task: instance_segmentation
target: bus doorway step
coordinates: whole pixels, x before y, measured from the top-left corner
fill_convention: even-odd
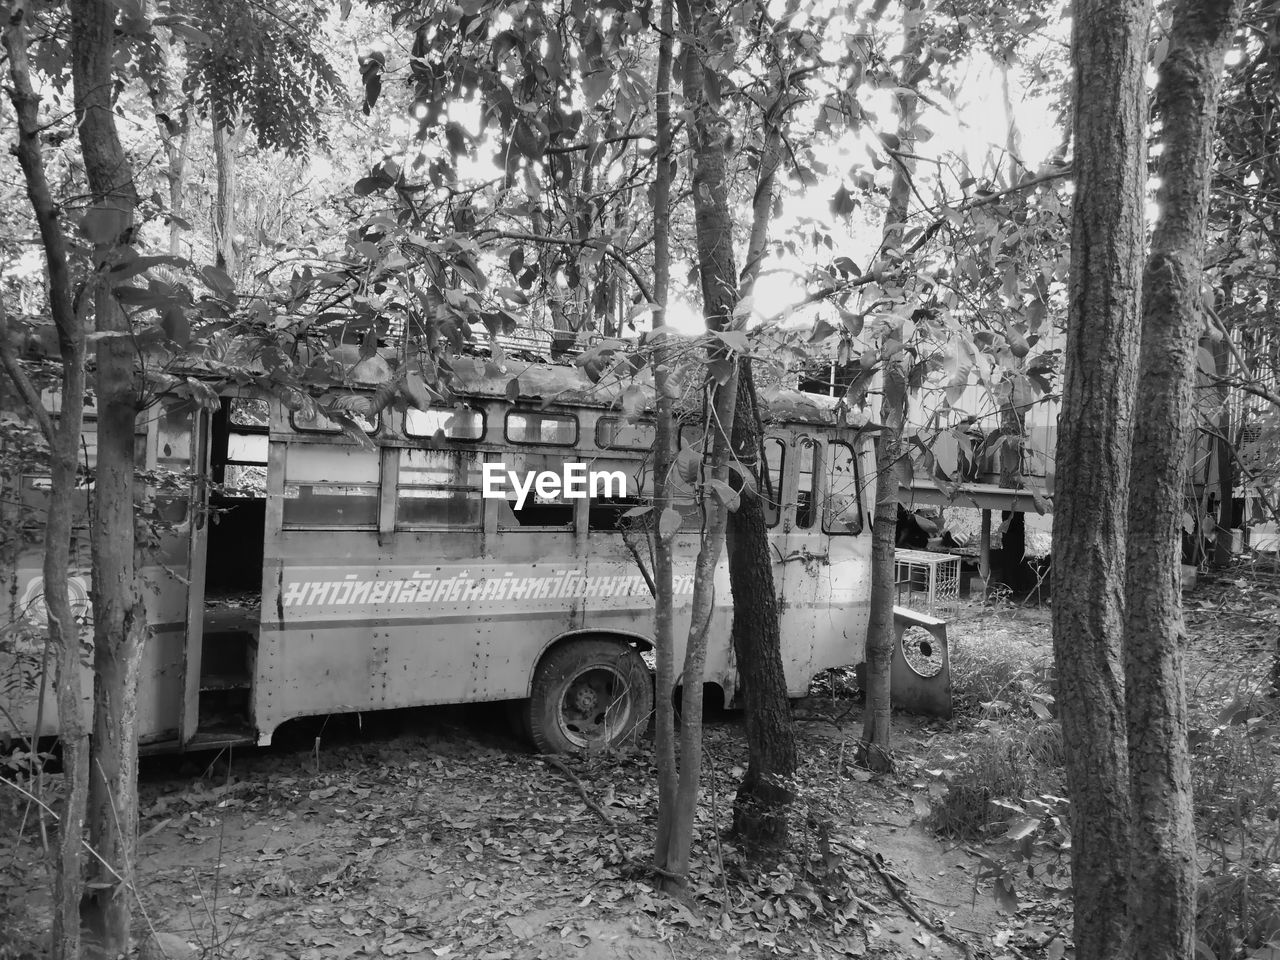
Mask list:
[[[256,730],[246,725],[239,725],[206,729],[199,729],[185,745],[185,750],[197,750],[214,749],[247,744],[251,745],[257,743]]]

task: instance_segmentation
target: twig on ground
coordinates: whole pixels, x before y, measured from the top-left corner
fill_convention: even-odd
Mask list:
[[[964,940],[942,926],[936,924],[925,916],[907,897],[905,887],[885,870],[879,861],[878,855],[851,846],[847,847],[862,858],[882,881],[894,898],[913,920],[935,935],[958,947],[968,959],[973,956],[973,948]]]
[[[583,802],[613,831],[612,838],[619,854],[629,866],[642,870],[649,870],[662,877],[682,883],[683,878],[654,864],[640,864],[628,854],[617,834],[617,825],[610,814],[597,802],[591,798],[580,778],[560,759],[552,756],[541,756],[543,761],[558,771],[575,786]]]

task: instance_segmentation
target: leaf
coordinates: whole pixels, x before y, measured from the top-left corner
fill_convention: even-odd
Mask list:
[[[184,310],[176,305],[171,305],[163,311],[161,318],[161,326],[167,339],[184,348],[189,345],[191,337],[191,325]]]
[[[733,490],[726,482],[712,478],[708,484],[712,494],[728,511],[733,512],[737,510],[740,504],[740,496],[738,492]]]
[[[830,208],[833,215],[838,216],[848,216],[856,210],[858,203],[842,183],[837,189],[830,203]]]
[[[521,387],[518,376],[508,381],[505,392],[508,402],[515,403],[519,398],[521,391]]]
[[[684,447],[677,454],[675,464],[678,476],[688,485],[693,485],[696,481],[702,457],[700,452],[690,447]]]
[[[1006,839],[1017,841],[1032,834],[1039,826],[1041,822],[1039,818],[1034,818],[1028,817],[1013,821],[1009,828],[1004,835]]]
[[[993,885],[993,895],[999,911],[1011,914],[1016,913],[1018,906],[1018,899],[1011,880],[1005,877],[998,877]]]
[[[1211,376],[1216,374],[1217,370],[1216,363],[1213,354],[1206,348],[1200,347],[1197,352],[1197,360],[1200,370],[1206,374]]]
[[[353,192],[358,197],[365,197],[385,189],[392,184],[385,177],[379,176],[366,176],[357,180],[353,186]]]
[[[683,517],[678,510],[670,507],[664,509],[659,520],[658,530],[659,536],[663,541],[669,541],[679,529],[683,521]]]
[[[835,332],[835,328],[831,324],[824,320],[818,319],[814,326],[813,330],[808,338],[808,342],[812,343],[824,340]]]
[[[208,287],[220,296],[227,298],[234,296],[235,290],[233,282],[226,272],[217,266],[210,265],[202,268],[199,273]]]
[[[594,107],[607,93],[612,83],[613,74],[611,70],[603,68],[583,76],[582,87],[588,106]]]

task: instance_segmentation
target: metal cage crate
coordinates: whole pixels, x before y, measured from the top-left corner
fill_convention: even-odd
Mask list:
[[[898,605],[922,611],[932,616],[955,612],[958,607],[960,596],[960,565],[961,557],[957,555],[914,550],[896,550],[895,555],[895,579]]]

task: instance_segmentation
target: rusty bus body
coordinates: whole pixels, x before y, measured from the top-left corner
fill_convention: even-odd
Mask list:
[[[139,465],[189,471],[250,494],[170,496],[168,510],[177,520],[145,575],[151,630],[139,691],[139,742],[154,749],[189,749],[238,742],[269,743],[280,724],[304,716],[450,703],[518,700],[525,731],[560,723],[562,734],[533,737],[542,748],[574,746],[581,737],[617,734],[617,725],[590,715],[596,699],[631,695],[629,723],[644,722],[652,698],[622,676],[652,644],[653,603],[645,574],[647,540],[625,529],[629,512],[651,495],[651,424],[623,418],[610,394],[573,367],[534,366],[520,375],[520,399],[509,401],[506,381],[486,377],[482,361],[459,360],[461,408],[386,410],[368,425],[369,444],[357,443],[321,414],[305,422],[274,398],[225,396],[220,413],[154,413],[140,424]],[[767,508],[788,690],[802,696],[818,671],[862,661],[868,615],[872,459],[868,440],[839,422],[833,402],[791,390],[763,396],[771,500]],[[569,500],[533,497],[518,511],[511,500],[481,497],[480,477],[484,462],[501,462],[509,471],[560,470],[567,461],[628,475],[626,496]],[[726,562],[718,566],[706,677],[731,701],[738,683],[730,639],[731,600]],[[688,634],[693,562],[698,548],[697,511],[691,508],[674,542],[677,658]],[[42,616],[39,550],[30,549],[19,559],[15,613],[37,627]],[[24,735],[36,728],[33,690],[10,705]],[[87,613],[87,552],[82,543],[72,591]],[[681,446],[699,443],[696,426],[681,427]],[[39,497],[39,478],[24,478],[24,495]],[[55,731],[49,696],[40,730]]]

